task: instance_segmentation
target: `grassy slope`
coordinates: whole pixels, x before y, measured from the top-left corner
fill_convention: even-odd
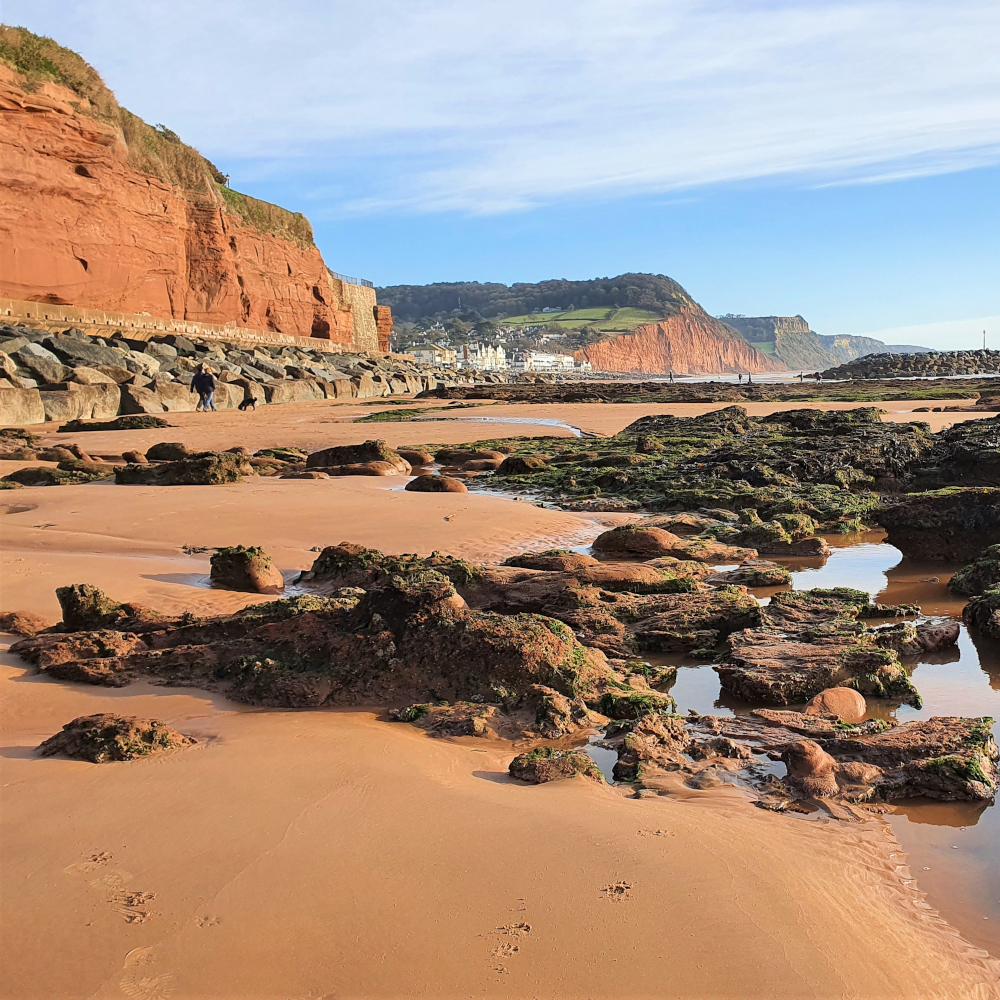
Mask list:
[[[23,28],[0,25],[0,60],[20,74],[29,93],[47,81],[65,86],[81,98],[75,110],[119,129],[127,144],[129,161],[132,166],[184,191],[191,200],[210,199],[258,231],[291,240],[303,246],[313,246],[312,228],[305,217],[232,190],[225,186],[223,174],[195,149],[183,143],[177,135],[165,127],[153,127],[119,105],[113,93],[104,83],[99,74],[76,53],[43,36],[36,35]]]

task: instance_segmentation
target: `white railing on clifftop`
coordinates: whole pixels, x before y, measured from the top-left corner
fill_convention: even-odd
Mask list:
[[[330,270],[331,276],[343,282],[350,284],[357,285],[369,288],[375,288],[374,283],[370,280],[349,276]]]

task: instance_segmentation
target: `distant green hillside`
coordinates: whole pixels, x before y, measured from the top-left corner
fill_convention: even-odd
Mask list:
[[[632,273],[615,277],[578,281],[556,279],[533,283],[516,283],[510,286],[497,283],[463,282],[437,283],[429,285],[396,285],[377,289],[378,302],[391,306],[395,318],[412,323],[428,319],[445,319],[454,315],[471,316],[515,325],[541,325],[556,322],[568,331],[592,325],[615,331],[633,330],[636,325],[674,315],[682,308],[698,308],[696,303],[680,285],[666,276]],[[541,313],[544,308],[555,309],[558,313]]]

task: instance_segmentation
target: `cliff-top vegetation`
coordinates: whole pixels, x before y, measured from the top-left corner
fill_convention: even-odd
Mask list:
[[[305,216],[229,189],[225,175],[210,161],[180,139],[176,133],[162,125],[152,126],[120,105],[97,71],[78,54],[47,37],[35,34],[22,27],[0,25],[0,61],[18,73],[27,92],[37,92],[48,82],[68,88],[81,100],[70,102],[77,113],[90,116],[120,131],[127,146],[129,165],[183,191],[190,200],[209,199],[260,232],[285,238],[304,246],[313,245],[312,229]]]

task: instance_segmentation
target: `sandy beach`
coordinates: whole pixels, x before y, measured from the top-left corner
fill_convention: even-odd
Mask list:
[[[679,783],[666,795],[641,798],[579,779],[526,788],[507,776],[513,745],[470,738],[439,740],[368,710],[252,710],[200,691],[140,684],[112,689],[51,681],[5,653],[0,674],[2,808],[3,998],[132,998],[551,997],[983,998],[1000,995],[998,962],[967,943],[928,906],[887,826],[785,816],[753,808],[739,789],[694,790]],[[349,540],[395,552],[443,552],[487,562],[527,549],[587,543],[616,517],[553,511],[492,494],[406,494],[398,477],[314,481],[258,479],[227,487],[145,488],[107,485],[20,489],[2,497],[16,511],[0,516],[4,608],[58,616],[55,586],[85,582],[162,611],[228,611],[265,598],[207,588],[208,554],[183,549],[261,543],[289,579],[314,559],[314,547]],[[171,414],[172,429],[59,436],[101,453],[178,439],[193,447],[319,446],[385,436],[392,443],[455,442],[508,434],[572,433],[543,425],[476,425],[465,420],[358,425],[335,419],[354,410],[319,404],[265,408],[256,413]],[[197,746],[151,759],[100,765],[36,756],[32,748],[74,717],[103,711],[157,718],[198,739]],[[490,415],[555,419],[596,433],[611,434],[644,413],[689,408],[622,405],[490,406]],[[965,414],[890,415],[893,419],[964,418]]]

